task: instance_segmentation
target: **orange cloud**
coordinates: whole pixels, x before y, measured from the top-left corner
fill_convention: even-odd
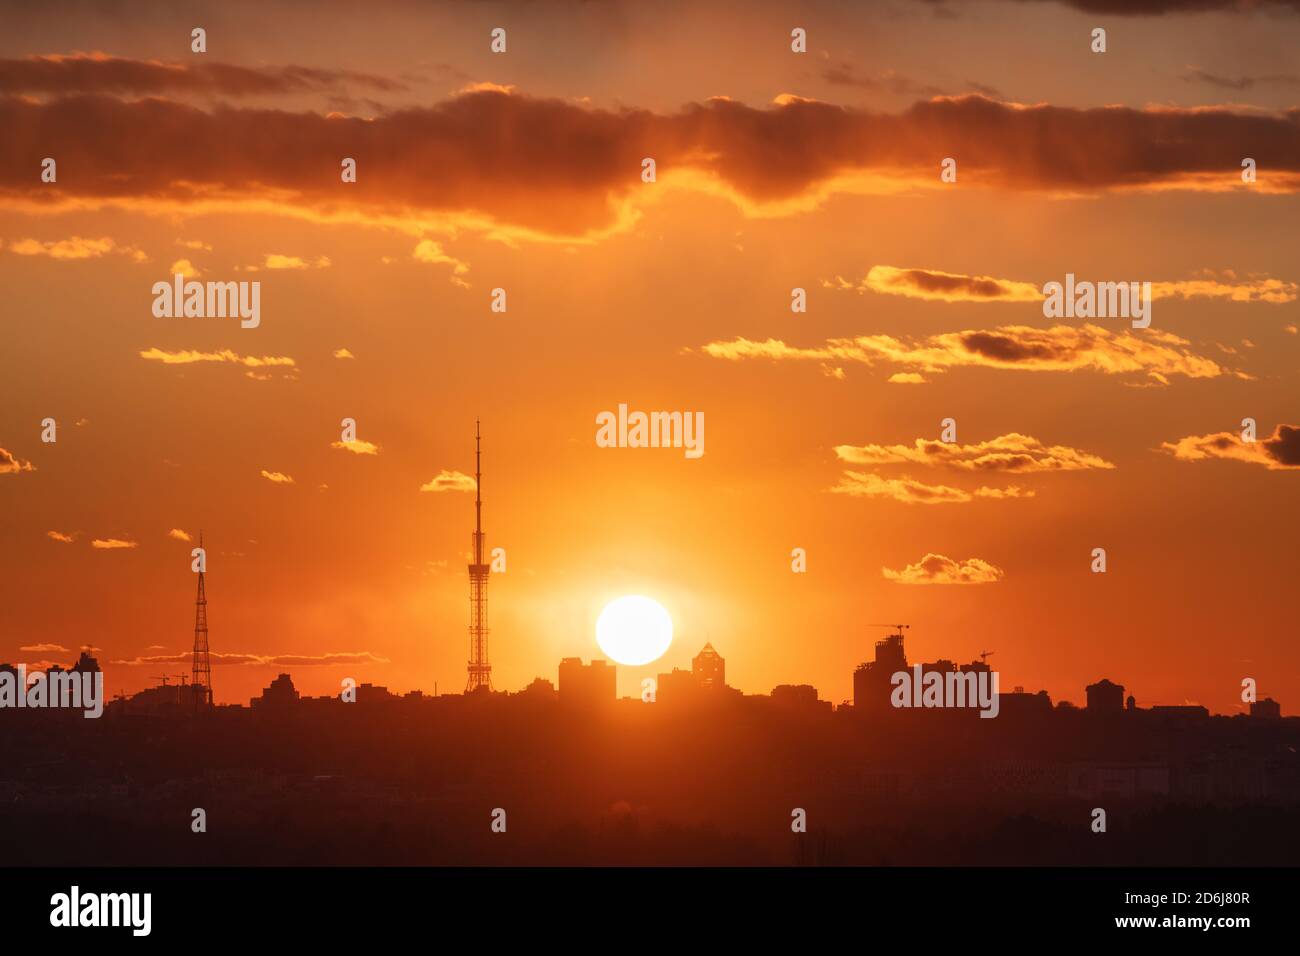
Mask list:
[[[367,441],[357,440],[350,441],[335,441],[331,443],[330,447],[336,449],[349,451],[355,454],[364,455],[377,455],[380,449],[377,445]]]
[[[243,365],[251,368],[272,367],[294,367],[297,363],[290,357],[265,357],[242,356],[229,349],[213,352],[201,352],[194,350],[187,350],[176,352],[167,352],[156,347],[146,350],[142,350],[139,354],[141,358],[170,365],[209,362],[225,362]]]
[[[837,445],[833,451],[841,460],[858,465],[875,465],[895,463],[910,463],[941,466],[970,471],[1019,473],[1072,471],[1095,469],[1114,469],[1113,464],[1095,455],[1066,446],[1047,446],[1035,438],[1017,433],[1011,433],[975,444],[948,443],[935,440],[916,439],[913,445]]]
[[[213,665],[294,666],[316,666],[370,664],[389,664],[391,660],[368,652],[332,652],[320,655],[263,655],[247,653],[229,653],[211,652],[210,657]],[[192,659],[192,652],[169,655],[141,656],[130,659],[114,660],[109,663],[116,665],[134,666],[168,663],[189,663]]]
[[[970,302],[1003,301],[1021,302],[1040,301],[1043,297],[1040,288],[1032,283],[982,276],[971,276],[926,269],[906,269],[881,265],[872,267],[865,278],[855,285],[837,276],[834,283],[823,283],[832,287],[906,296],[916,298],[949,302]]]
[[[927,553],[919,562],[907,565],[901,572],[882,567],[882,575],[887,579],[901,584],[920,585],[938,584],[963,585],[995,583],[1003,578],[1004,570],[979,558],[972,558],[959,562],[942,555]]]
[[[301,257],[279,254],[265,254],[263,267],[269,270],[299,270],[327,268],[331,265],[331,260],[324,255],[310,261]]]
[[[287,474],[276,471],[272,472],[264,469],[259,472],[261,476],[274,483],[283,484],[291,484],[295,483],[293,477]]]
[[[57,531],[52,530],[47,532],[47,536],[55,541],[63,543],[73,543],[76,537],[75,533],[70,535]]]
[[[822,282],[823,287],[860,292],[870,291],[932,301],[955,302],[1038,302],[1045,299],[1040,286],[1030,282],[979,275],[975,276],[928,269],[909,269],[881,265],[872,267],[861,281],[852,283],[839,276]],[[1297,283],[1261,276],[1238,281],[1230,270],[1219,277],[1207,269],[1203,278],[1173,281],[1151,282],[1152,299],[1177,298],[1215,298],[1238,302],[1263,302],[1282,304],[1295,301],[1300,287]]]
[[[442,470],[437,476],[421,486],[420,491],[425,492],[438,492],[455,491],[459,492],[474,491],[477,486],[474,477],[457,471]]]
[[[1183,461],[1199,461],[1213,459],[1227,459],[1262,465],[1271,470],[1287,470],[1300,468],[1300,425],[1278,424],[1270,437],[1252,442],[1244,442],[1238,433],[1223,432],[1199,436],[1188,436],[1173,442],[1162,443],[1161,448]]]
[[[184,542],[188,542],[192,540],[192,538],[188,533],[181,529],[172,528],[168,532],[168,537]]]
[[[1027,326],[1004,326],[989,330],[967,330],[908,340],[882,335],[828,340],[822,347],[799,348],[774,339],[757,342],[742,338],[705,344],[701,351],[712,357],[730,360],[749,359],[843,361],[872,365],[879,361],[917,368],[924,372],[939,373],[955,367],[978,367],[1035,371],[1064,371],[1091,370],[1106,374],[1143,373],[1153,376],[1181,375],[1192,378],[1209,378],[1231,374],[1214,361],[1187,351],[1188,341],[1171,333],[1148,329],[1138,336],[1127,330],[1115,331],[1091,324],[1040,329]]]
[[[836,485],[830,489],[834,493],[858,497],[885,498],[909,504],[965,503],[972,500],[972,494],[957,488],[940,485],[928,485],[905,477],[900,479],[885,479],[875,474],[847,470]]]
[[[57,260],[81,260],[101,257],[114,252],[128,256],[137,262],[148,261],[148,257],[143,251],[131,246],[119,246],[112,238],[104,237],[96,239],[74,236],[68,239],[45,242],[31,238],[12,241],[8,247],[9,251],[22,256],[45,256]]]
[[[20,459],[15,455],[4,448],[0,446],[0,474],[14,474],[35,471],[35,467],[31,462]]]
[[[106,539],[95,539],[91,541],[92,548],[103,550],[126,549],[133,549],[138,546],[137,542],[127,540],[112,538]]]

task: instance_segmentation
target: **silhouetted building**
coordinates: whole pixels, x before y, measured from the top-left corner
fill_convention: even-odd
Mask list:
[[[1281,711],[1279,703],[1270,698],[1264,698],[1264,699],[1252,702],[1250,706],[1250,715],[1253,717],[1269,719],[1281,719]]]
[[[1174,722],[1182,722],[1192,720],[1208,719],[1209,715],[1208,709],[1199,705],[1160,705],[1150,708],[1150,714]]]
[[[692,674],[702,688],[721,688],[725,686],[725,659],[720,656],[710,643],[706,643],[701,650],[692,661]]]
[[[1016,686],[1012,693],[999,693],[999,718],[1003,720],[1041,716],[1050,716],[1053,710],[1053,704],[1047,692],[1043,689],[1034,694],[1028,694],[1022,687]],[[1068,709],[1068,702],[1063,701],[1060,709]]]
[[[299,701],[299,693],[293,685],[290,675],[286,673],[280,673],[262,693],[259,697],[250,700],[250,706],[255,709],[270,710],[283,710],[294,706]]]
[[[558,671],[559,702],[566,705],[595,706],[612,703],[617,697],[616,665],[608,661],[593,659],[590,664],[584,665],[579,657],[561,659]]]
[[[903,643],[902,633],[888,636],[876,642],[874,660],[858,666],[854,673],[854,711],[866,713],[887,711],[890,707],[889,699],[892,674],[907,670],[908,666]]]
[[[100,666],[96,658],[92,656],[86,649],[82,649],[78,660],[69,668],[69,672],[96,673],[101,670]]]
[[[550,681],[540,677],[537,677],[519,693],[533,697],[552,699],[557,698],[557,693],[555,685]]]
[[[773,688],[770,697],[773,704],[779,707],[792,710],[832,712],[831,702],[819,700],[817,690],[813,685],[803,685],[778,685]]]
[[[1104,678],[1099,681],[1086,687],[1087,703],[1087,711],[1094,713],[1121,713],[1124,706],[1124,687]]]

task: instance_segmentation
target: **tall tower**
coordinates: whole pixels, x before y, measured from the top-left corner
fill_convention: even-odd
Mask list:
[[[195,629],[192,670],[192,690],[196,709],[203,706],[211,706],[213,702],[210,663],[204,573],[207,552],[203,552],[203,564],[199,567],[197,588]],[[203,548],[202,532],[200,532],[199,548]]]
[[[472,562],[468,567],[470,582],[470,654],[468,665],[467,693],[481,689],[491,690],[491,666],[488,659],[487,589],[490,566],[484,562],[484,537],[481,518],[481,438],[478,419],[476,421],[476,529],[473,535]]]

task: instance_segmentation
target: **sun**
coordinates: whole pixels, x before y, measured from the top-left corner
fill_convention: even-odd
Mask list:
[[[596,623],[596,640],[603,652],[618,664],[637,666],[653,662],[667,651],[672,641],[673,631],[672,619],[666,609],[653,599],[638,595],[628,595],[613,600],[603,609]]]

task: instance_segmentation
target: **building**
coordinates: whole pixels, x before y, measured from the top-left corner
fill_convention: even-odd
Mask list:
[[[876,642],[874,660],[858,666],[854,673],[853,682],[855,711],[863,713],[875,713],[888,711],[892,674],[908,669],[901,631]]]
[[[701,687],[707,689],[725,687],[725,659],[720,656],[710,643],[706,643],[701,650],[692,661],[692,674]]]
[[[739,690],[728,687],[725,682],[725,659],[708,642],[692,660],[692,670],[673,668],[671,672],[656,675],[656,702],[672,704],[714,702],[722,700],[738,699],[743,696]]]
[[[608,661],[594,659],[585,666],[579,657],[561,659],[558,671],[558,694],[561,705],[587,707],[611,704],[617,699],[616,665]]]
[[[256,710],[282,710],[292,707],[298,703],[299,693],[293,685],[290,675],[286,673],[281,673],[265,688],[260,696],[250,700],[250,707]]]
[[[1099,681],[1086,687],[1087,703],[1087,710],[1091,713],[1121,713],[1124,708],[1124,687],[1104,678]]]
[[[1281,719],[1281,713],[1280,704],[1271,698],[1262,699],[1251,703],[1250,708],[1250,713],[1251,717],[1266,719]]]

